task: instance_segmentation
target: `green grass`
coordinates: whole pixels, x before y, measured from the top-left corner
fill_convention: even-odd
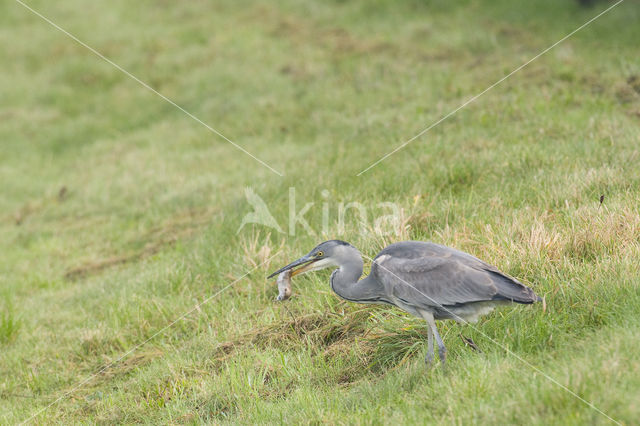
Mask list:
[[[0,314],[0,343],[7,344],[14,341],[19,333],[21,323],[19,319],[15,317],[15,315],[12,308],[4,306]]]
[[[40,414],[36,423],[417,423],[607,424],[608,419],[548,379],[544,373],[620,422],[632,425],[640,416],[640,360],[636,346],[640,332],[640,107],[639,6],[625,2],[361,177],[354,176],[380,157],[594,16],[607,2],[583,9],[574,1],[445,1],[211,2],[29,1],[30,5],[284,174],[276,175],[11,0],[0,5],[0,311],[0,425],[23,421],[220,289],[266,260],[264,265]],[[276,287],[265,278],[269,272],[328,238],[347,239],[370,257],[389,242],[405,239],[430,240],[468,251],[528,283],[547,303],[501,309],[482,319],[476,328],[449,323],[439,325],[449,350],[448,371],[424,369],[426,325],[395,309],[348,304],[330,292],[327,272],[295,279],[292,300],[276,304]],[[287,229],[290,187],[295,187],[297,208],[316,202],[305,218],[319,232],[325,203],[329,206],[329,233],[309,235],[299,226],[294,237],[258,226],[235,233],[250,207],[243,194],[246,186],[259,193],[282,228]],[[402,223],[396,236],[363,231],[350,213],[343,233],[337,232],[337,203],[357,201],[379,216],[381,201],[402,207]],[[482,352],[465,347],[460,335],[473,339]]]

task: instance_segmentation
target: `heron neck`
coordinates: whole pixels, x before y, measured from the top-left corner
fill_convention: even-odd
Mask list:
[[[353,302],[362,303],[373,303],[380,302],[381,294],[381,289],[379,283],[369,277],[359,280],[363,272],[363,261],[359,252],[354,249],[354,254],[350,256],[339,265],[339,268],[334,271],[331,276],[331,286],[334,292],[342,298]]]

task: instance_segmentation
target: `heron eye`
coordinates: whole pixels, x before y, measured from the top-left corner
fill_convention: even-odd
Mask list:
[[[321,251],[320,251],[316,254],[317,257],[321,257],[325,254]]]

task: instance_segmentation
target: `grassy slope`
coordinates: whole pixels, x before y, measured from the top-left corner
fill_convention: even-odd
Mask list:
[[[81,380],[274,253],[277,258],[42,414],[41,422],[95,421],[332,422],[426,421],[468,422],[605,423],[605,418],[491,342],[492,338],[615,418],[630,424],[640,416],[640,364],[635,343],[640,333],[640,294],[637,281],[640,252],[639,170],[640,88],[630,77],[640,75],[637,45],[640,7],[629,1],[360,178],[354,175],[395,146],[593,16],[596,10],[578,8],[574,1],[486,2],[286,2],[269,6],[243,2],[136,2],[31,2],[40,11],[287,175],[279,178],[13,2],[1,3],[0,207],[0,424],[22,421]],[[326,272],[297,280],[291,302],[274,304],[275,288],[263,278],[268,271],[312,247],[322,237],[273,235],[259,228],[235,234],[247,207],[242,188],[252,186],[284,227],[288,213],[288,188],[295,185],[299,202],[322,202],[321,190],[328,189],[333,201],[396,202],[404,208],[406,226],[396,238],[360,232],[353,220],[339,237],[351,241],[372,256],[389,241],[407,238],[436,241],[470,251],[530,284],[547,299],[545,312],[541,305],[501,310],[480,321],[478,330],[453,324],[441,325],[450,352],[448,373],[423,370],[425,328],[422,322],[391,309],[347,304],[329,292]],[[473,353],[460,341],[459,334],[474,338],[484,353]],[[321,208],[309,213],[310,223],[319,230]],[[597,207],[599,194],[607,194],[603,208]]]

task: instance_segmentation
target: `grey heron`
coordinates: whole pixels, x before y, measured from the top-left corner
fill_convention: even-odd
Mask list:
[[[331,275],[330,284],[333,291],[342,298],[350,302],[393,305],[428,322],[428,350],[425,361],[429,366],[434,360],[434,337],[439,349],[439,356],[443,366],[446,359],[446,348],[436,326],[435,320],[453,319],[459,322],[475,322],[480,316],[488,313],[498,305],[513,303],[530,304],[541,300],[532,289],[481,260],[467,253],[445,246],[430,242],[406,241],[392,244],[385,248],[373,259],[370,274],[361,280],[364,265],[361,253],[349,243],[338,240],[330,240],[320,244],[307,254],[273,273],[269,278],[291,269],[291,276],[331,267],[336,268]]]

